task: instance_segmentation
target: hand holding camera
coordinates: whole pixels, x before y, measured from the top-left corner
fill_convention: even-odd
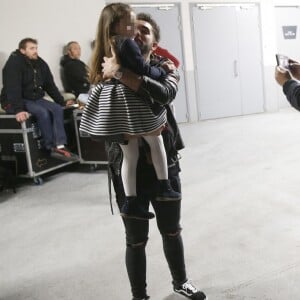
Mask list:
[[[280,54],[276,54],[276,56],[277,66],[284,70],[289,70],[289,58],[287,56]]]
[[[289,64],[289,59],[287,56],[279,54],[276,54],[276,57],[277,65],[275,69],[275,78],[277,82],[280,86],[282,86],[286,83],[285,82],[291,79],[291,75],[289,72],[290,65]]]
[[[276,66],[275,74],[275,78],[278,83],[282,86],[286,81],[292,79],[293,76],[296,80],[300,80],[300,63],[294,60],[289,58],[288,56],[280,54],[276,54],[277,68]]]
[[[300,63],[296,61],[289,58],[289,71],[295,79],[300,80]]]

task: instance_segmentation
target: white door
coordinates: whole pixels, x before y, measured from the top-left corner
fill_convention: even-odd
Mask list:
[[[275,7],[276,25],[277,47],[277,51],[278,53],[286,55],[291,58],[300,62],[300,44],[299,40],[300,16],[300,9],[297,7],[287,7],[281,6],[279,7]],[[282,91],[282,87],[278,86],[277,90],[278,100],[279,108],[291,106],[290,105]],[[276,64],[275,55],[274,53],[274,65]]]
[[[201,119],[208,119],[240,115],[263,112],[263,87],[258,10],[257,6],[253,5],[240,5],[194,4],[192,8],[194,43],[196,67],[198,109],[198,113]]]
[[[167,49],[171,53],[180,61],[179,71],[180,75],[180,79],[178,92],[175,100],[174,101],[176,118],[177,122],[188,122],[188,114],[186,94],[186,90],[184,74],[184,66],[182,45],[181,32],[180,17],[180,13],[178,5],[169,3],[167,4],[131,4],[135,12],[138,13],[142,12],[150,14],[158,24],[160,27],[161,33],[161,37],[160,46]]]

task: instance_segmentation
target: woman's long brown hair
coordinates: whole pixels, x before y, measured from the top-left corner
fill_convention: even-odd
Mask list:
[[[103,80],[102,73],[102,69],[103,57],[112,57],[111,49],[111,45],[110,41],[112,37],[115,33],[114,31],[115,27],[118,23],[124,16],[132,11],[131,7],[127,4],[121,3],[113,3],[104,7],[101,13],[98,23],[97,33],[91,61],[90,76],[89,75],[91,84],[96,84]]]

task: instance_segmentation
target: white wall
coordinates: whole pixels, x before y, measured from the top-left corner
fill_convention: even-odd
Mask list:
[[[99,0],[90,0],[86,1],[78,0],[65,0],[61,1],[57,0],[48,1],[44,0],[0,0],[0,38],[1,42],[0,49],[0,67],[1,70],[10,53],[18,47],[18,42],[25,37],[32,37],[38,39],[39,45],[39,55],[47,61],[54,76],[57,85],[62,88],[59,72],[59,63],[64,45],[71,40],[77,40],[81,44],[82,50],[82,60],[88,62],[91,53],[90,42],[94,39],[99,15],[106,2]],[[1,88],[2,86],[2,73],[1,75]]]
[[[0,68],[2,68],[10,53],[16,48],[20,39],[29,36],[39,39],[39,55],[47,61],[54,75],[57,84],[61,89],[61,83],[59,75],[59,62],[64,44],[70,40],[78,40],[82,47],[82,60],[88,62],[91,52],[90,43],[94,38],[96,28],[99,14],[106,2],[102,0],[65,0],[61,1],[55,0],[50,1],[42,0],[0,0],[0,38],[1,42],[0,51]],[[263,60],[265,107],[266,111],[273,111],[278,109],[278,102],[276,94],[276,85],[274,81],[274,68],[275,64],[274,55],[276,52],[276,39],[275,28],[274,5],[300,5],[300,0],[256,0],[241,1],[235,0],[228,1],[222,0],[203,1],[187,0],[174,1],[166,0],[162,1],[152,0],[137,0],[128,1],[126,0],[122,2],[133,3],[181,3],[184,49],[184,58],[185,70],[188,78],[191,78],[190,74],[194,73],[194,67],[192,43],[190,12],[190,3],[224,3],[228,2],[233,3],[259,3],[261,11],[262,53]],[[196,99],[193,97],[189,97],[190,121],[197,121]],[[194,84],[189,84],[189,94],[194,96]],[[1,82],[2,84],[2,75],[0,75]],[[111,2],[120,2],[118,1],[108,1]]]

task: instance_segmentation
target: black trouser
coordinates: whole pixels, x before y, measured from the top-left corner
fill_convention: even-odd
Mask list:
[[[162,237],[163,247],[164,253],[167,260],[174,284],[181,284],[187,280],[186,275],[184,257],[184,252],[181,234],[181,228],[179,223],[180,219],[181,201],[168,201],[164,202],[155,200],[153,196],[144,195],[142,199],[141,195],[139,198],[148,206],[150,201],[155,211],[156,217],[157,225]],[[127,245],[126,250],[126,266],[131,287],[133,297],[142,299],[146,297],[146,260],[145,247],[148,239],[149,221],[139,220],[135,219],[123,218],[126,232],[126,241]],[[171,181],[174,190],[180,191],[180,184],[179,177],[173,177]]]

